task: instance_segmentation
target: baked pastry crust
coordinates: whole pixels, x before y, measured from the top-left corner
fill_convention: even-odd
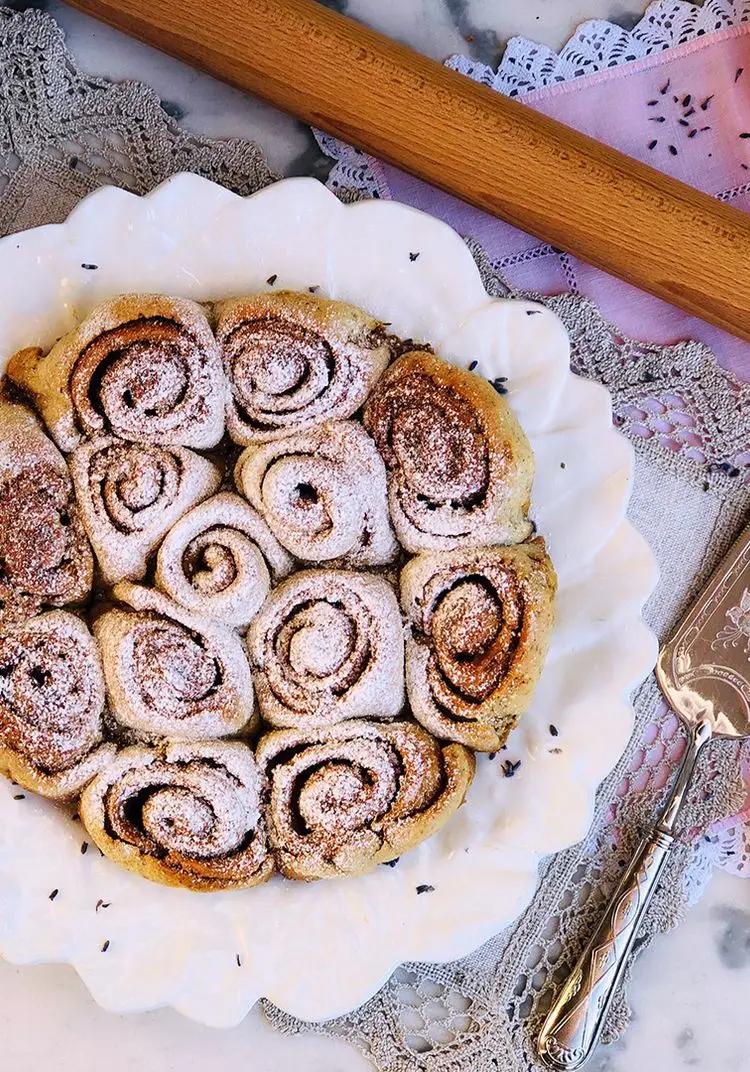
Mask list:
[[[262,808],[265,786],[250,748],[241,742],[205,741],[193,743],[166,742],[155,748],[136,746],[126,747],[82,793],[79,812],[84,827],[102,853],[116,863],[153,881],[203,892],[251,887],[266,881],[274,870],[268,852]]]
[[[0,636],[0,769],[18,784],[43,796],[61,800],[74,797],[115,755],[115,745],[104,741],[102,717],[104,709],[105,691],[100,657],[95,643],[84,622],[72,613],[56,609],[38,616]]]
[[[195,613],[215,619],[244,632],[268,594],[272,584],[291,573],[294,561],[280,544],[262,516],[240,496],[222,491],[193,508],[173,526],[159,548],[155,577],[157,586],[175,601]]]
[[[93,558],[83,527],[64,458],[42,429],[35,416],[24,406],[0,400],[0,630],[22,621],[46,605],[59,606],[82,603],[90,594],[93,576]]]
[[[404,702],[404,646],[401,616],[394,590],[383,577],[341,570],[304,570],[293,575],[272,591],[247,633],[247,645],[262,717],[273,726],[318,727],[357,717],[392,718],[401,712]]]
[[[206,448],[216,445],[223,435],[226,386],[219,350],[206,315],[199,305],[186,299],[149,294],[129,294],[109,299],[98,305],[74,331],[60,339],[47,354],[35,347],[15,353],[8,365],[8,377],[31,395],[57,445],[66,452],[75,448],[85,436],[105,434],[143,443]]]
[[[529,543],[508,547],[489,547],[420,554],[407,563],[401,574],[401,603],[409,625],[406,644],[406,675],[408,696],[414,716],[437,737],[459,741],[478,751],[497,751],[529,704],[542,669],[554,621],[555,573],[541,537]]]
[[[274,731],[261,738],[255,754],[269,785],[268,821],[269,841],[278,868],[286,877],[304,880],[343,877],[367,873],[379,864],[396,858],[440,829],[463,802],[476,767],[472,752],[458,744],[441,744],[416,723],[399,721],[384,723],[356,720],[317,730],[286,729]]]
[[[380,379],[364,407],[364,424],[372,436],[388,470],[390,514],[400,543],[407,551],[445,550],[461,546],[518,543],[530,535],[532,528],[527,516],[533,473],[533,457],[528,440],[507,403],[484,378],[458,368],[425,351],[412,351],[399,358]]]
[[[385,467],[371,439],[360,425],[351,421],[331,422],[267,443],[250,445],[242,452],[235,469],[235,483],[254,507],[261,512],[279,540],[300,561],[351,567],[379,566],[392,562],[399,552],[388,513]]]
[[[221,478],[219,471],[209,460],[186,448],[132,443],[109,436],[96,436],[83,442],[69,455],[68,462],[84,526],[95,552],[104,583],[110,585],[126,580],[139,580],[146,574],[149,557],[175,522],[195,505],[218,489]]]
[[[327,421],[351,417],[364,401],[367,394],[390,360],[391,352],[383,324],[355,306],[303,293],[280,291],[242,297],[216,304],[218,336],[230,389],[226,423],[230,437],[239,445],[273,440]]]
[[[251,675],[241,641],[235,632],[214,621],[191,613],[155,590],[124,582],[113,588],[112,597],[120,603],[97,617],[92,628],[101,650],[109,703],[115,721],[144,741],[162,738],[194,741],[251,732],[256,723]]]

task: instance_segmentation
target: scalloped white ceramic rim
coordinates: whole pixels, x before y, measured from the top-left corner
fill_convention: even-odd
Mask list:
[[[143,198],[109,187],[89,195],[64,222],[7,237],[0,244],[4,297],[0,320],[0,363],[20,345],[49,345],[105,297],[127,291],[156,291],[209,300],[270,286],[308,289],[357,304],[386,320],[400,336],[429,340],[443,356],[489,376],[508,376],[509,399],[534,445],[537,465],[533,512],[559,574],[558,624],[534,703],[500,757],[482,757],[467,802],[445,829],[399,862],[362,878],[308,885],[275,879],[261,889],[204,896],[154,885],[81,848],[81,825],[30,794],[18,802],[9,783],[0,784],[0,952],[13,963],[69,961],[102,1006],[120,1012],[167,1006],[214,1026],[236,1024],[262,995],[302,1019],[324,1019],[351,1010],[373,993],[399,963],[409,960],[443,961],[469,953],[514,918],[533,896],[540,856],[582,839],[591,821],[595,788],[619,758],[634,723],[629,695],[655,663],[656,640],[641,620],[641,608],[656,583],[656,567],[649,548],[625,519],[633,466],[632,447],[611,425],[610,397],[604,388],[570,374],[568,339],[557,317],[539,305],[488,299],[466,245],[448,225],[395,202],[368,201],[345,206],[315,179],[287,179],[245,199],[192,174],[175,176]],[[505,758],[522,763],[513,779],[501,776]],[[99,898],[111,907],[94,911]],[[417,895],[422,883],[435,891]]]

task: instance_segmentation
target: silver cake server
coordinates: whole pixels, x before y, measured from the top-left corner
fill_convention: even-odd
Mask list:
[[[578,1070],[593,1053],[640,924],[674,840],[675,824],[700,750],[712,738],[741,738],[750,734],[750,527],[740,536],[659,656],[655,672],[664,696],[689,730],[688,744],[675,784],[656,827],[644,838],[609,903],[603,917],[549,1011],[538,1039],[538,1053],[547,1067],[557,1070]]]

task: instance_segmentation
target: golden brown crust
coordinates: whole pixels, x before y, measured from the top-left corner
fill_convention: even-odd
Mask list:
[[[60,606],[83,602],[90,593],[93,575],[93,558],[82,524],[65,461],[53,443],[47,438],[33,414],[23,406],[2,402],[0,406],[0,629],[21,621],[45,605]]]
[[[257,760],[269,784],[268,822],[270,846],[277,866],[286,877],[303,880],[361,875],[402,854],[436,832],[462,804],[474,774],[475,762],[472,753],[459,744],[441,745],[414,722],[375,723],[357,719],[320,730],[279,729],[262,737],[257,746]]]
[[[401,575],[401,604],[410,625],[406,651],[407,690],[414,717],[439,737],[459,741],[479,751],[497,751],[529,704],[541,672],[554,620],[555,573],[541,538],[528,543],[509,547],[480,548],[418,555],[407,564]]]
[[[269,857],[262,809],[265,787],[250,749],[240,742],[205,742],[187,743],[166,742],[155,748],[135,746],[124,749],[81,795],[80,808],[81,822],[99,849],[114,862],[155,882],[202,891],[252,887],[266,881],[273,873],[273,862]]]
[[[217,304],[217,337],[221,346],[230,387],[227,421],[230,438],[242,445],[273,440],[327,421],[352,417],[391,358],[383,324],[354,306],[303,293],[280,291],[238,298]]]
[[[458,368],[425,351],[413,351],[399,358],[383,375],[366,403],[363,420],[382,456],[388,472],[390,512],[398,538],[407,551],[444,550],[461,546],[514,543],[527,538],[532,528],[526,516],[533,474],[533,457],[528,441],[509,406],[482,377]]]
[[[335,421],[267,443],[250,445],[242,452],[235,469],[235,483],[254,507],[261,512],[281,544],[300,561],[351,567],[377,566],[392,562],[399,552],[388,513],[385,467],[373,443],[361,425],[353,421]]]
[[[155,577],[156,585],[176,602],[193,612],[244,631],[261,606],[274,582],[288,575],[293,570],[293,561],[276,539],[263,516],[238,495],[227,492],[220,492],[192,509],[175,524],[159,548]]]
[[[186,299],[149,294],[110,298],[95,308],[76,330],[61,338],[46,355],[35,347],[18,352],[9,362],[8,376],[32,397],[57,445],[66,452],[75,448],[86,435],[109,434],[137,442],[204,448],[217,444],[223,435],[226,388],[219,351],[208,320],[200,306]]]
[[[146,574],[148,558],[175,522],[193,507],[218,489],[221,479],[220,471],[206,458],[184,447],[133,443],[109,436],[94,436],[81,443],[67,459],[76,493],[82,521],[95,552],[104,584],[109,585],[125,580],[139,580]]]

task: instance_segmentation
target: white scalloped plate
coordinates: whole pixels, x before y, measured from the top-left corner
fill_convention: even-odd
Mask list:
[[[540,856],[583,838],[590,822],[595,788],[620,756],[633,726],[629,694],[655,663],[656,641],[639,616],[656,581],[655,564],[649,549],[625,519],[633,465],[632,449],[612,427],[608,392],[569,373],[567,336],[553,313],[526,302],[489,300],[469,251],[456,233],[440,221],[396,203],[373,201],[344,206],[314,179],[289,179],[244,199],[194,175],[176,176],[143,198],[109,187],[87,197],[63,225],[38,228],[0,241],[3,301],[0,313],[0,365],[21,345],[49,345],[101,300],[119,292],[152,290],[208,300],[262,288],[273,274],[278,288],[318,287],[323,294],[355,303],[390,322],[398,334],[426,340],[459,365],[478,359],[478,372],[508,376],[509,399],[532,441],[537,465],[533,512],[559,574],[558,625],[533,706],[498,758],[481,757],[467,802],[446,829],[398,862],[363,878],[306,885],[277,878],[259,889],[206,896],[157,886],[116,867],[93,850],[81,855],[81,825],[40,798],[13,799],[15,789],[0,779],[0,952],[12,962],[66,961],[74,965],[97,1001],[109,1010],[132,1011],[168,1005],[199,1021],[221,1026],[237,1023],[261,995],[304,1019],[328,1018],[358,1006],[406,959],[442,961],[466,954],[514,918],[533,896]],[[522,763],[514,778],[502,777],[505,758]],[[435,891],[417,895],[422,883]]]

